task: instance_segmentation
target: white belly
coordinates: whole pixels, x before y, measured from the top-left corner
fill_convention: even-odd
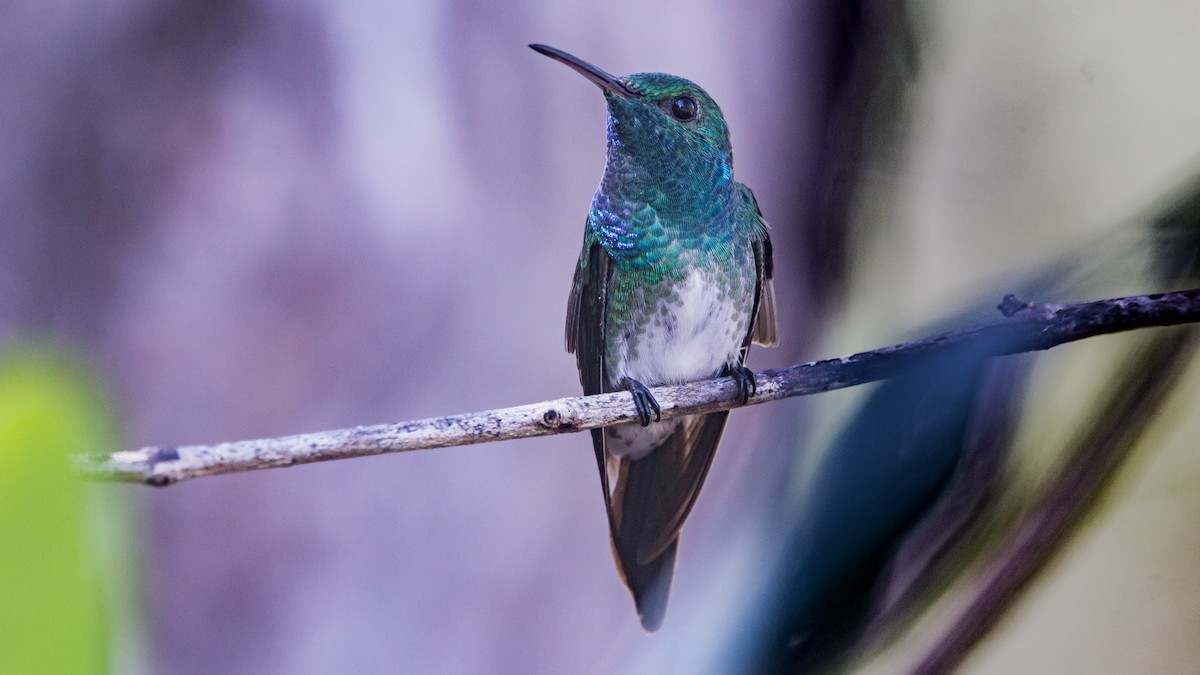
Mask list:
[[[710,275],[698,268],[693,270],[672,296],[658,300],[646,323],[634,329],[628,339],[619,338],[610,355],[609,376],[617,386],[626,376],[649,386],[684,383],[716,377],[726,365],[737,362],[741,346],[749,327],[749,308],[753,304],[739,295],[754,291],[743,287],[723,292]],[[632,424],[606,429],[607,449],[611,454],[638,459],[663,442],[682,420],[652,422],[647,428]]]
[[[672,296],[658,300],[648,320],[631,340],[617,344],[615,368],[611,370],[617,382],[623,377],[629,377],[649,386],[684,383],[714,377],[728,364],[736,362],[749,322],[749,303],[738,296],[743,289],[734,289],[734,294],[724,291],[702,269],[693,269]]]

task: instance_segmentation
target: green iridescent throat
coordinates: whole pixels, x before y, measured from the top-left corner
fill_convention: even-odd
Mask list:
[[[591,232],[616,259],[635,263],[636,267],[669,264],[683,250],[712,250],[726,246],[736,230],[737,191],[733,180],[732,157],[728,131],[721,111],[706,93],[688,80],[658,73],[631,75],[622,80],[642,94],[637,99],[607,94],[608,112],[607,159],[604,177],[593,201],[588,221]],[[663,110],[679,96],[690,96],[699,103],[699,118],[680,123]]]

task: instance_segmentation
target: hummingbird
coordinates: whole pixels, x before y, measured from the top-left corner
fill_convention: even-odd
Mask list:
[[[587,216],[582,248],[569,296],[566,324],[566,350],[575,354],[584,394],[629,391],[641,422],[591,430],[617,571],[632,594],[643,628],[654,632],[663,621],[681,530],[706,477],[727,418],[727,411],[661,420],[661,408],[648,388],[725,376],[734,378],[739,403],[745,404],[756,391],[755,375],[743,364],[751,343],[777,344],[772,252],[767,226],[750,188],[733,180],[731,138],[721,109],[701,87],[684,78],[661,73],[640,73],[618,78],[572,55],[546,45],[532,44],[530,48],[573,69],[601,88],[607,104],[607,153],[605,170]]]

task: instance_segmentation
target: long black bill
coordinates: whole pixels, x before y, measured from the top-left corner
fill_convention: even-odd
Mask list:
[[[578,72],[607,92],[625,98],[637,98],[640,94],[612,75],[572,55],[552,47],[540,44],[529,44],[530,48],[540,53],[564,64]]]

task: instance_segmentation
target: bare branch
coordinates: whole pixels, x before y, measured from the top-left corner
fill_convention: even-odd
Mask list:
[[[585,397],[574,397],[471,414],[204,446],[158,447],[78,458],[77,463],[89,477],[164,486],[190,478],[348,458],[572,432],[634,421],[638,416],[626,391]],[[862,353],[757,373],[758,390],[747,405],[828,391],[880,380],[952,352],[967,350],[980,356],[999,356],[1046,349],[1075,340],[1146,327],[1175,325],[1200,321],[1200,289],[1061,305],[1024,303],[1009,295],[999,307],[1006,318],[997,322]],[[731,377],[673,386],[656,387],[651,390],[661,406],[663,419],[735,408],[735,386]]]

